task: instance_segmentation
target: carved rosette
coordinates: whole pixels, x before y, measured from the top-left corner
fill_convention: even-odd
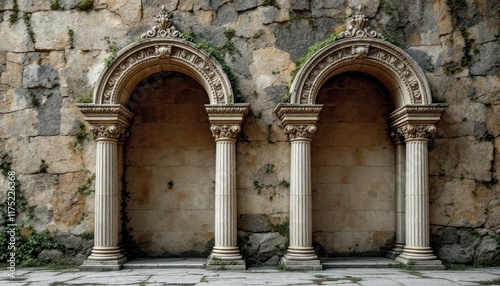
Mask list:
[[[312,139],[317,129],[315,125],[292,125],[290,124],[285,126],[285,133],[288,134],[290,140],[299,139]]]
[[[436,127],[433,125],[414,125],[408,124],[398,129],[398,133],[402,135],[405,139],[406,141],[414,139],[427,139],[433,134],[436,132]]]
[[[353,17],[350,18],[348,29],[344,31],[339,34],[339,38],[365,37],[376,38],[384,39],[381,34],[371,29],[368,19],[364,14],[362,7],[360,6]]]
[[[151,38],[156,37],[160,37],[183,38],[181,33],[173,25],[173,23],[169,16],[167,11],[164,5],[162,5],[160,13],[156,17],[156,24],[147,32],[141,35],[141,39]]]
[[[92,125],[89,127],[89,131],[93,133],[96,139],[96,140],[103,139],[124,140],[128,133],[126,129],[123,127],[115,125],[102,125],[98,126]]]
[[[216,125],[212,124],[211,129],[213,136],[216,140],[223,139],[228,139],[235,140],[238,134],[241,130],[241,127],[238,125]]]

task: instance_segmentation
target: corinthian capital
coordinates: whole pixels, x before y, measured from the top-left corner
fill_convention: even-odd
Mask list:
[[[436,131],[436,127],[433,125],[419,125],[417,126],[409,124],[398,129],[398,133],[400,133],[403,137],[404,135],[405,140],[414,139],[427,139]]]
[[[216,140],[219,139],[236,139],[237,135],[241,131],[241,127],[238,125],[216,125],[212,124],[211,129],[213,136]]]
[[[98,126],[92,125],[89,127],[89,131],[93,133],[97,140],[98,139],[115,139],[117,140],[121,138],[127,133],[126,129],[120,126],[112,125],[104,125]]]
[[[292,125],[290,124],[285,126],[285,133],[289,135],[289,140],[296,139],[312,139],[316,131],[316,126],[314,125]]]

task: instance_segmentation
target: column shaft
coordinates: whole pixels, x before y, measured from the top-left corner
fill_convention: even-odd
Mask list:
[[[117,140],[111,139],[97,139],[96,162],[95,209],[94,244],[92,252],[88,259],[102,261],[123,259],[123,257],[118,246],[118,232],[119,228],[118,217],[119,206],[118,195],[118,163]]]
[[[405,208],[406,192],[405,193],[406,185],[406,147],[404,142],[399,142],[395,144],[396,151],[396,217],[396,242],[394,247],[392,251],[393,255],[397,255],[401,254],[405,245],[406,227],[405,212],[406,212]]]
[[[216,169],[215,192],[215,245],[213,251],[213,255],[223,259],[242,259],[237,244],[237,202],[236,192],[235,145],[235,139],[216,139]]]

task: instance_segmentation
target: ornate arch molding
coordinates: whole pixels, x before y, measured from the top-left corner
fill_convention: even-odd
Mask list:
[[[320,50],[301,68],[291,86],[291,104],[314,104],[320,88],[327,80],[336,75],[349,71],[358,71],[367,73],[379,79],[386,85],[397,108],[407,105],[426,105],[432,102],[430,89],[424,73],[418,65],[409,55],[399,48],[381,39],[365,37],[355,37],[336,41]]]
[[[210,104],[233,104],[233,95],[232,88],[228,78],[221,66],[217,61],[188,41],[178,38],[161,38],[145,39],[128,46],[121,51],[110,65],[100,76],[94,96],[94,104],[126,104],[133,89],[141,80],[150,75],[162,71],[174,71],[186,74],[194,79],[203,86],[209,96]]]

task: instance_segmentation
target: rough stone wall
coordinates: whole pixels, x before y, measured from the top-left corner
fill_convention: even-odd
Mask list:
[[[344,19],[352,13],[352,7],[362,4],[374,28],[399,45],[415,59],[426,73],[435,101],[450,104],[439,123],[437,135],[430,148],[430,178],[432,245],[441,259],[448,263],[499,264],[500,201],[499,170],[500,59],[497,55],[500,51],[499,34],[500,2],[481,0],[433,0],[429,1],[363,0],[328,1],[316,0],[225,0],[113,1],[95,0],[93,10],[85,12],[77,9],[78,0],[60,1],[61,10],[54,10],[51,1],[8,0],[0,2],[0,131],[0,150],[12,158],[12,169],[16,171],[23,191],[38,218],[33,224],[36,231],[48,230],[60,233],[67,248],[78,249],[77,243],[93,229],[93,203],[92,184],[86,183],[94,172],[95,145],[80,127],[83,117],[75,106],[75,98],[89,94],[93,89],[110,51],[133,41],[149,28],[162,3],[171,11],[177,28],[222,49],[227,40],[224,31],[228,28],[235,29],[235,37],[229,39],[235,49],[227,53],[226,59],[236,76],[245,101],[251,104],[252,110],[243,127],[243,133],[237,146],[238,197],[241,245],[245,254],[255,263],[273,263],[286,244],[282,229],[286,225],[288,208],[289,144],[272,110],[285,94],[291,80],[290,72],[295,66],[294,62],[307,52],[310,45],[344,29]],[[7,186],[2,176],[0,186]],[[0,200],[6,199],[3,191]]]

